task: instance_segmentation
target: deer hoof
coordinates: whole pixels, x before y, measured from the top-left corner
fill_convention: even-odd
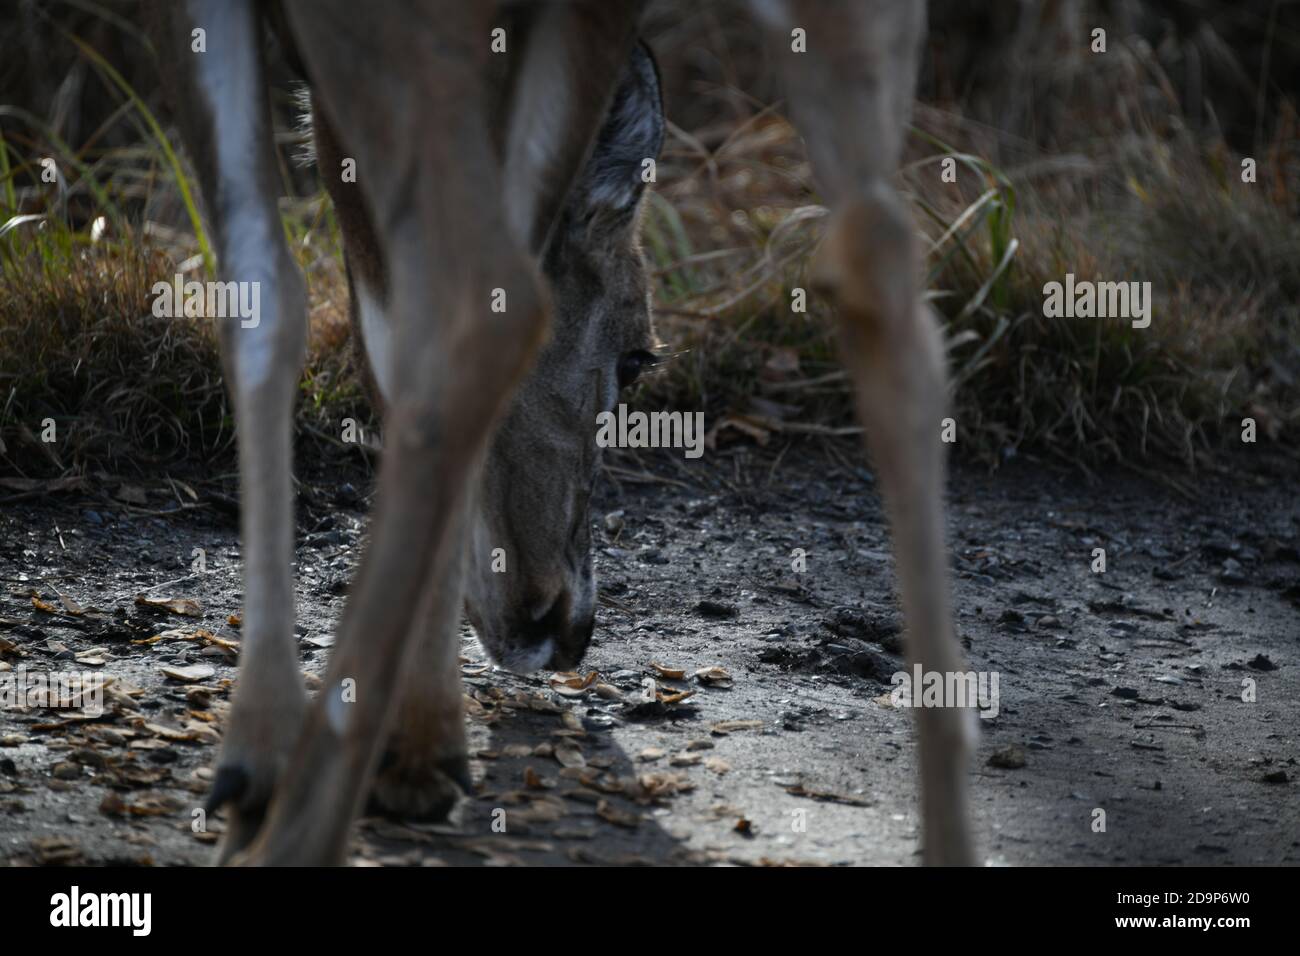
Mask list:
[[[474,792],[468,759],[464,754],[412,762],[391,751],[386,752],[372,786],[368,809],[372,813],[409,820],[442,821],[448,817],[461,795]]]

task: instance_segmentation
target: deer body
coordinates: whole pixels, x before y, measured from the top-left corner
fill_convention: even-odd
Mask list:
[[[155,33],[214,226],[223,279],[261,282],[263,314],[257,329],[222,325],[223,356],[238,418],[245,570],[245,639],[238,686],[212,797],[231,814],[222,858],[267,863],[338,862],[367,792],[382,808],[407,815],[441,816],[468,783],[455,633],[462,602],[482,644],[499,663],[522,670],[576,667],[590,639],[594,608],[587,502],[597,469],[596,420],[645,360],[650,338],[646,275],[635,238],[642,159],[657,156],[664,128],[654,65],[636,39],[639,2],[487,3],[434,0],[384,3],[358,18],[345,0],[187,0],[157,6]],[[815,266],[818,286],[837,303],[845,351],[891,516],[911,658],[932,671],[960,668],[949,608],[941,504],[943,468],[939,431],[946,390],[938,328],[921,303],[915,272],[913,226],[889,181],[899,160],[924,25],[922,5],[908,0],[756,3],[764,23],[784,48],[795,25],[806,29],[814,53],[780,56],[793,113],[835,216]],[[370,547],[352,590],[320,696],[310,706],[300,686],[293,638],[290,413],[306,335],[303,285],[280,231],[261,45],[263,19],[278,23],[312,86],[317,149],[344,235],[354,315],[383,400],[386,438]],[[926,860],[940,864],[972,861],[964,794],[969,713],[936,709],[918,711]],[[496,14],[505,15],[510,56],[494,64],[488,45]],[[207,30],[207,53],[191,53],[191,30]],[[336,177],[343,158],[355,160],[356,182]],[[504,575],[489,568],[496,548],[512,563]]]

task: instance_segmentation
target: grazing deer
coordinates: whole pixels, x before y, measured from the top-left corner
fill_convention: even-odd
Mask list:
[[[587,501],[598,463],[594,422],[651,357],[646,275],[635,238],[643,159],[657,155],[663,130],[656,71],[636,36],[641,2],[384,2],[359,15],[347,0],[187,0],[153,6],[155,43],[212,219],[223,279],[260,282],[262,313],[257,326],[222,325],[223,354],[238,421],[245,576],[244,638],[239,681],[211,800],[230,814],[222,859],[264,863],[334,863],[344,858],[349,830],[368,793],[384,809],[417,816],[445,814],[467,774],[455,627],[462,601],[483,645],[498,663],[522,670],[575,667],[592,633],[593,599]],[[890,182],[899,160],[924,28],[924,5],[916,0],[754,0],[761,20],[778,41],[790,106],[834,216],[814,263],[816,286],[838,309],[844,349],[890,514],[911,659],[932,672],[962,669],[950,613],[942,515],[943,459],[939,433],[947,391],[938,326],[919,298],[913,224]],[[317,148],[344,235],[355,316],[385,408],[385,446],[369,549],[350,595],[320,694],[310,705],[302,690],[293,640],[291,404],[303,358],[306,323],[303,281],[286,247],[276,205],[276,166],[261,50],[269,23],[312,87]],[[925,858],[931,864],[972,862],[965,798],[969,712],[918,709]],[[504,21],[508,53],[493,57],[491,32]],[[806,30],[808,53],[788,52],[794,28]],[[355,161],[355,182],[334,181],[344,158]],[[494,548],[507,555],[508,573],[490,573]],[[192,52],[195,29],[205,30],[205,53]]]

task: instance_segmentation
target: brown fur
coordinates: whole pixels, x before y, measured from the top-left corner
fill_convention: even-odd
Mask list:
[[[359,168],[352,197],[335,186],[355,281],[373,289],[394,342],[388,364],[385,451],[370,547],[348,603],[321,693],[301,723],[304,702],[293,653],[289,420],[305,325],[302,286],[280,231],[254,0],[186,0],[166,5],[158,34],[160,59],[191,64],[174,82],[189,108],[183,127],[213,214],[226,276],[266,283],[272,294],[265,330],[222,330],[239,423],[246,571],[245,649],[213,799],[232,804],[224,855],[261,863],[337,863],[389,737],[396,752],[376,781],[376,794],[392,808],[417,812],[443,806],[465,766],[454,630],[462,590],[480,638],[493,655],[557,667],[577,663],[591,633],[591,590],[586,501],[597,464],[591,424],[615,399],[614,360],[649,340],[645,274],[634,239],[634,209],[613,216],[599,204],[621,194],[618,177],[592,177],[587,202],[570,187],[592,171],[588,157],[629,160],[604,134],[636,135],[638,113],[615,125],[627,79],[646,81],[647,70],[628,71],[639,4],[597,0],[527,6],[501,94],[488,84],[493,5],[450,0],[392,0],[360,17],[351,0],[283,0],[285,26],[314,88],[330,151],[346,149]],[[819,287],[838,307],[846,363],[858,387],[858,411],[870,435],[891,520],[911,662],[942,673],[962,666],[949,605],[942,508],[943,456],[938,436],[947,388],[938,328],[920,299],[911,222],[889,180],[899,162],[924,26],[924,7],[913,0],[755,0],[767,19],[790,101],[834,217],[817,269]],[[974,859],[965,799],[968,713],[955,707],[918,711],[926,861],[953,865]],[[203,23],[220,39],[209,61],[188,54],[189,28]],[[491,547],[514,547],[510,574],[487,571]],[[808,29],[809,55],[789,51],[792,24]],[[493,290],[505,290],[506,312],[486,307]]]

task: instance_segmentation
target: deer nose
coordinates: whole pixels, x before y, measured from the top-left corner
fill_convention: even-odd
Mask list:
[[[558,638],[567,628],[570,602],[567,592],[562,591],[551,599],[535,603],[531,618],[519,627],[519,634],[527,645],[535,645],[547,640]]]
[[[547,656],[546,667],[552,670],[569,670],[579,665],[588,647],[594,628],[594,612],[576,611],[573,592],[563,588],[551,601],[536,602],[532,620],[516,628],[516,635],[521,646],[538,655],[546,651]]]

